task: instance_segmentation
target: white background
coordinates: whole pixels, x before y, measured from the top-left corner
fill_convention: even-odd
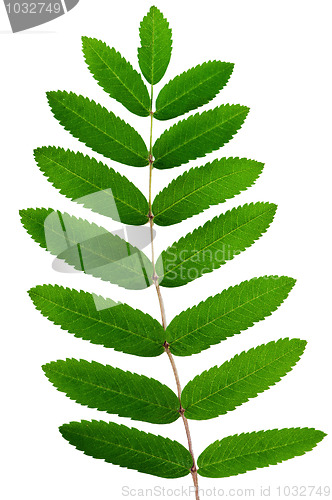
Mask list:
[[[331,340],[331,209],[331,7],[328,1],[207,0],[203,2],[158,0],[154,3],[163,11],[173,29],[174,51],[168,71],[158,88],[181,71],[209,59],[218,59],[235,62],[235,70],[227,87],[215,99],[209,107],[228,102],[249,105],[251,111],[241,131],[222,151],[209,155],[209,159],[225,156],[242,156],[262,161],[266,164],[263,174],[254,187],[232,200],[173,227],[158,229],[157,253],[184,234],[227,209],[250,201],[271,201],[279,205],[275,220],[268,232],[252,247],[218,270],[179,289],[163,289],[168,319],[211,295],[251,277],[267,274],[284,274],[297,278],[297,284],[287,301],[273,315],[249,330],[191,358],[177,358],[182,385],[202,371],[224,361],[242,350],[282,337],[298,337],[308,340],[308,346],[300,362],[290,374],[274,387],[227,415],[210,421],[190,422],[196,456],[212,441],[234,433],[273,428],[307,426],[331,432],[330,390]],[[1,109],[2,299],[1,452],[4,462],[3,499],[120,499],[123,485],[134,488],[160,486],[171,488],[191,485],[191,478],[164,480],[130,471],[84,456],[63,440],[58,431],[59,424],[74,420],[98,418],[132,425],[131,421],[77,405],[50,386],[40,367],[47,361],[72,357],[95,360],[155,377],[175,388],[167,356],[147,360],[108,350],[75,338],[49,322],[34,309],[26,290],[38,284],[55,283],[102,294],[140,308],[159,319],[158,303],[153,288],[140,292],[127,291],[88,276],[58,273],[51,268],[53,258],[35,244],[20,226],[18,208],[49,206],[99,222],[112,230],[120,225],[88,211],[65,199],[44,178],[34,163],[32,151],[37,146],[58,145],[89,153],[88,149],[64,131],[51,114],[45,96],[47,90],[67,89],[94,98],[133,125],[148,140],[149,120],[132,115],[102,91],[88,72],[81,54],[80,35],[94,36],[117,48],[137,69],[138,24],[151,5],[148,1],[81,0],[80,4],[65,16],[28,32],[11,35],[4,7],[0,5]],[[261,486],[271,486],[271,496],[276,496],[277,485],[328,485],[331,471],[330,436],[313,451],[279,465],[224,480],[200,479],[201,488],[255,488],[258,498]],[[134,422],[134,427],[173,438],[187,444],[181,420],[166,426]],[[104,160],[132,180],[147,194],[148,171]],[[173,170],[155,171],[153,185],[154,194],[189,166],[204,164],[201,160]],[[157,122],[154,133],[156,138],[168,124]]]

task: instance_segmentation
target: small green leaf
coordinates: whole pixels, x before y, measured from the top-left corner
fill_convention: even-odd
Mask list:
[[[149,357],[158,356],[164,352],[163,344],[165,340],[165,333],[160,323],[149,315],[133,308],[126,304],[117,303],[110,299],[105,299],[100,296],[82,291],[73,290],[55,285],[45,285],[32,288],[28,293],[34,304],[41,314],[57,325],[78,337],[96,344],[122,352],[138,356]]]
[[[172,48],[172,33],[167,21],[157,7],[152,6],[147,14],[143,19],[140,25],[140,30],[139,30],[141,45],[138,51],[138,55],[139,65],[142,72],[147,81],[152,85],[157,84],[164,75],[168,66],[170,60]]]
[[[307,342],[299,339],[291,339],[286,338],[253,348],[234,357],[219,367],[216,366],[196,377],[184,387],[181,398],[182,405],[185,410],[185,415],[188,419],[203,420],[214,418],[229,412],[274,385],[291,370],[303,353]]]
[[[272,314],[287,297],[295,283],[295,279],[284,276],[264,276],[246,281],[225,290],[221,293],[204,301],[193,307],[182,312],[171,321],[166,331],[166,339],[169,344],[172,354],[180,356],[188,356],[202,351],[217,343],[245,330]]]
[[[179,418],[179,400],[171,389],[157,380],[109,366],[92,361],[91,363],[84,360],[67,359],[66,361],[60,360],[46,364],[42,367],[48,379],[58,390],[65,393],[71,399],[83,405],[123,417],[127,417],[136,420],[159,424],[165,424],[173,422]]]
[[[205,477],[217,478],[228,477],[276,464],[294,457],[303,455],[314,448],[326,435],[324,432],[310,428],[286,428],[281,430],[276,429],[229,436],[208,446],[198,458],[199,474]]]
[[[121,56],[115,49],[108,46],[103,42],[94,38],[82,37],[84,57],[90,71],[100,85],[110,96],[118,101],[126,107],[131,112],[144,117],[149,115],[150,109],[150,99],[148,91],[139,73],[133,69],[132,65]]]
[[[71,444],[88,455],[122,467],[136,470],[143,473],[165,478],[174,478],[183,477],[189,474],[192,463],[191,454],[179,443],[166,438],[116,424],[93,420],[89,421],[73,422],[61,426],[60,431],[63,437]]]
[[[224,158],[214,161],[203,166],[191,169],[175,179],[156,196],[154,200],[152,209],[154,216],[154,221],[157,225],[166,226],[178,223],[194,215],[199,213],[213,205],[219,204],[233,197],[253,184],[256,180],[262,171],[264,164],[243,158]]]
[[[155,158],[154,167],[161,169],[165,169],[179,166],[220,148],[226,143],[229,142],[241,127],[250,109],[240,105],[232,105],[226,104],[211,110],[206,111],[201,114],[198,113],[188,118],[177,123],[167,130],[158,138],[153,147],[153,153]]]
[[[116,172],[112,168],[81,153],[54,147],[44,147],[35,149],[34,156],[39,168],[55,188],[59,189],[60,193],[87,208],[125,224],[142,225],[148,221],[148,203],[145,197],[138,188],[125,177]]]
[[[64,213],[50,209],[28,209],[20,211],[22,223],[27,231],[35,241],[48,251],[76,269],[99,278],[129,289],[142,289],[148,287],[152,282],[152,265],[148,258],[137,248],[118,236],[110,233],[105,229],[85,220],[76,218]]]
[[[157,273],[161,280],[160,285],[167,287],[175,287],[184,285],[196,279],[206,273],[218,268],[252,245],[268,228],[273,220],[277,207],[273,204],[260,202],[235,208],[217,217],[185,236],[161,253],[156,264]]]
[[[124,164],[138,167],[142,167],[148,165],[148,150],[142,138],[135,129],[118,117],[112,112],[91,100],[82,96],[63,91],[47,92],[48,101],[55,117],[65,129],[78,139],[96,152],[101,154],[113,160]]]
[[[165,120],[174,118],[199,107],[207,103],[214,98],[217,94],[227,83],[235,66],[231,63],[216,61],[210,61],[196,66],[177,76],[165,85],[161,90],[156,101],[156,111],[153,116],[160,120]]]

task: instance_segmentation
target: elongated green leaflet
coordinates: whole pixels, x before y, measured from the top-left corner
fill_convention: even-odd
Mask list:
[[[210,419],[229,412],[275,384],[290,371],[300,358],[304,351],[307,342],[299,339],[291,339],[286,338],[251,349],[236,356],[219,367],[214,367],[197,376],[184,387],[181,397],[181,401],[185,411],[185,416],[190,419],[201,420]]]
[[[164,75],[168,66],[170,60],[172,48],[172,34],[167,21],[157,7],[152,6],[147,14],[143,19],[140,25],[140,30],[139,30],[141,45],[138,49],[138,59],[140,68],[144,76],[149,83],[153,85],[157,84]]]
[[[189,474],[192,463],[192,459],[188,450],[178,442],[166,438],[116,424],[93,420],[89,421],[73,422],[61,426],[60,431],[63,437],[71,444],[88,455],[122,467],[136,470],[143,473],[165,478],[174,478],[183,477]]]
[[[156,196],[153,203],[152,209],[154,216],[154,221],[157,225],[166,226],[178,223],[194,215],[199,213],[213,205],[221,203],[233,197],[253,184],[261,173],[264,165],[261,163],[243,158],[224,158],[214,161],[203,166],[191,169],[175,179]]]
[[[271,314],[283,303],[295,284],[295,279],[284,276],[262,276],[241,283],[225,290],[221,293],[202,302],[197,305],[182,312],[171,321],[166,331],[166,340],[170,345],[170,349],[173,354],[179,356],[188,356],[200,352],[205,349],[247,329]]]
[[[127,417],[136,420],[159,424],[165,424],[173,422],[179,417],[179,400],[173,391],[165,385],[154,379],[126,371],[107,365],[103,365],[94,361],[90,363],[84,360],[67,359],[49,363],[43,366],[45,374],[52,384],[60,391],[65,393],[71,399],[83,405],[123,417]]]
[[[35,287],[29,290],[29,295],[35,306],[44,316],[57,325],[79,338],[122,352],[139,356],[148,357],[158,356],[164,352],[163,344],[165,340],[165,333],[160,323],[149,315],[133,308],[126,304],[117,303],[110,299],[105,299],[99,295],[73,290],[55,285],[44,285]]]
[[[148,220],[148,203],[145,197],[138,188],[125,177],[116,172],[106,165],[80,153],[76,153],[72,151],[54,147],[42,147],[34,151],[35,159],[40,169],[47,178],[62,194],[87,208],[125,224],[138,225],[145,224]]]
[[[294,457],[303,455],[314,448],[326,435],[324,432],[310,428],[286,428],[281,430],[276,429],[229,436],[210,445],[198,458],[199,474],[206,477],[219,478],[232,476],[276,464]]]
[[[137,248],[118,236],[110,233],[105,229],[87,221],[73,217],[65,213],[57,212],[51,209],[29,209],[20,211],[22,224],[33,239],[52,254],[78,270],[128,289],[142,289],[148,287],[152,282],[152,265],[148,258]]]
[[[250,109],[240,105],[232,105],[226,104],[211,110],[206,111],[201,114],[198,113],[188,118],[177,123],[167,130],[158,138],[153,147],[153,153],[155,158],[154,167],[161,169],[176,167],[203,156],[222,147],[225,143],[229,142],[241,127]]]
[[[150,99],[149,94],[140,74],[134,69],[130,63],[123,58],[119,52],[108,46],[103,42],[94,38],[82,37],[83,49],[85,60],[91,73],[100,85],[108,94],[126,107],[130,111],[135,114],[143,117],[149,115],[150,107]]]
[[[165,85],[161,90],[156,101],[156,111],[153,116],[159,120],[165,120],[177,117],[189,111],[197,108],[207,103],[214,98],[217,94],[227,83],[233,70],[234,65],[230,63],[218,61],[210,61],[196,66],[177,76]]]
[[[272,221],[276,211],[276,205],[268,203],[256,203],[236,208],[208,222],[179,240],[163,252],[159,257],[156,264],[157,273],[161,278],[161,285],[167,287],[175,287],[184,285],[196,279],[206,273],[218,268],[254,243],[268,228]]]
[[[142,167],[148,165],[148,150],[142,138],[135,129],[118,117],[112,112],[91,100],[82,96],[61,91],[47,93],[48,101],[54,115],[61,125],[75,137],[95,151],[113,160],[124,164],[138,167]]]

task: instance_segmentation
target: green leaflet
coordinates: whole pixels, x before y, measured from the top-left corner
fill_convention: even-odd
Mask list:
[[[161,278],[161,285],[167,287],[181,286],[194,280],[206,273],[218,268],[239,253],[249,247],[267,230],[273,219],[277,208],[275,204],[259,202],[235,208],[212,220],[185,236],[161,253],[156,264],[157,273]]]
[[[76,269],[99,278],[129,289],[142,289],[150,286],[152,279],[152,266],[150,261],[140,250],[118,236],[110,233],[101,227],[82,219],[78,219],[67,214],[49,209],[29,209],[20,211],[22,224],[33,239],[42,247]]]
[[[214,109],[193,115],[188,118],[177,123],[167,130],[158,138],[153,147],[153,153],[155,158],[154,167],[160,169],[164,169],[179,166],[220,148],[226,143],[230,141],[243,124],[246,117],[250,109],[240,105],[233,105],[225,104]]]
[[[63,91],[47,92],[48,102],[55,117],[65,129],[78,139],[96,152],[101,154],[113,160],[124,164],[138,167],[142,167],[148,165],[148,152],[145,144],[142,138],[135,129],[118,117],[112,112],[91,100],[82,96]]]
[[[256,180],[262,171],[264,164],[256,161],[243,158],[224,158],[214,161],[203,166],[191,169],[176,178],[155,197],[152,208],[154,216],[154,221],[157,225],[166,226],[178,223],[194,215],[199,213],[213,205],[219,204],[233,197],[253,184]]]
[[[234,64],[220,61],[209,61],[192,68],[177,76],[165,85],[161,90],[156,101],[156,111],[153,116],[160,120],[164,120],[171,119],[197,108],[207,103],[214,98],[217,94],[227,83],[234,68]]]
[[[63,437],[71,444],[88,455],[118,465],[144,473],[166,478],[174,478],[183,477],[189,474],[192,463],[191,454],[179,443],[166,438],[116,424],[93,420],[89,421],[73,422],[61,426],[60,431]]]
[[[281,462],[297,456],[303,455],[314,448],[326,435],[321,431],[310,428],[286,428],[281,430],[276,429],[229,436],[208,446],[198,458],[198,464],[199,468],[198,473],[202,476],[215,478],[228,477],[244,473],[251,470],[277,464]]]
[[[58,390],[65,393],[71,399],[83,405],[123,417],[127,417],[136,420],[159,424],[165,424],[173,422],[179,418],[179,400],[171,389],[157,380],[109,366],[92,361],[91,363],[84,360],[67,359],[66,361],[60,360],[46,364],[42,367],[48,379]]]
[[[110,96],[118,101],[134,114],[145,117],[149,115],[150,109],[150,99],[148,91],[139,73],[133,69],[132,65],[121,56],[121,54],[114,49],[109,47],[103,42],[94,38],[82,37],[84,57],[90,71],[99,84]]]
[[[41,314],[57,325],[78,337],[96,344],[122,352],[139,356],[149,357],[158,356],[164,352],[163,346],[165,334],[160,323],[149,315],[133,308],[126,304],[117,303],[110,299],[105,299],[100,296],[82,291],[73,290],[55,285],[44,285],[31,288],[28,293],[34,304]]]
[[[148,220],[148,203],[145,197],[138,188],[125,177],[116,172],[106,165],[81,153],[54,147],[42,147],[34,151],[35,159],[40,169],[47,178],[62,194],[87,208],[125,224],[138,225],[145,224]]]
[[[164,75],[168,66],[170,60],[172,48],[172,34],[167,21],[157,7],[152,6],[147,14],[143,19],[140,25],[140,30],[139,30],[141,45],[138,49],[138,59],[140,68],[144,76],[149,83],[153,85],[157,84]]]
[[[166,339],[173,354],[179,356],[188,356],[200,352],[205,349],[247,329],[257,322],[272,314],[287,297],[295,283],[295,279],[284,276],[264,276],[246,281],[225,290],[221,293],[204,301],[193,307],[182,312],[171,321],[166,331]]]
[[[291,370],[303,353],[307,342],[299,339],[291,339],[286,338],[253,348],[234,357],[219,367],[216,366],[196,377],[185,386],[182,392],[181,399],[182,405],[185,410],[185,415],[188,419],[203,420],[215,418],[232,410],[274,385]]]

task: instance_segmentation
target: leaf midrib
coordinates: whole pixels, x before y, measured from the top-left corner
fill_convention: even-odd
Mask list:
[[[175,343],[201,329],[217,321],[240,308],[244,307],[252,302],[261,298],[268,294],[277,290],[283,287],[285,285],[279,285],[281,286],[265,291],[265,292],[242,303],[234,308],[234,307],[226,312],[226,313],[219,315],[212,320],[208,321],[200,326],[179,337],[175,340],[171,342],[171,345],[174,345]]]
[[[81,119],[89,125],[94,128],[99,132],[104,135],[109,139],[120,145],[133,154],[137,157],[147,160],[145,157],[140,154],[135,150],[129,147],[128,145],[121,142],[113,136],[109,135],[106,131],[99,128],[96,124],[91,122],[84,116],[80,114],[60,100],[57,100],[58,103],[71,112]],[[107,111],[111,115],[113,115],[115,119],[121,121],[121,123],[127,125],[132,130],[141,138],[137,132],[128,124],[118,117],[112,112],[108,111],[103,107],[92,101],[89,101],[89,104],[91,104],[97,108]],[[87,98],[83,98],[84,100]],[[69,95],[71,94],[66,94]]]
[[[214,125],[213,127],[209,128],[206,127],[202,133],[193,136],[188,140],[180,144],[175,146],[171,149],[169,149],[162,155],[156,158],[156,163],[178,150],[179,150],[201,137],[208,134],[215,129],[219,128],[221,126],[237,117],[242,114],[247,114],[248,111],[244,110],[241,105],[241,110],[225,120],[218,123],[218,125]],[[204,111],[201,115],[199,113],[179,122],[175,125],[166,131],[161,135],[157,141],[163,137],[167,133],[171,132],[172,128],[177,126],[187,122],[188,124],[188,120],[192,121],[196,117],[208,116],[207,115],[215,110]],[[224,105],[214,109],[226,108]],[[239,106],[237,105],[229,105],[230,107],[235,106]],[[173,142],[176,144],[176,141]]]
[[[246,374],[246,375],[223,387],[198,400],[197,402],[193,403],[186,408],[186,410],[193,406],[201,409],[199,406],[200,403],[219,393],[239,383],[249,377],[250,377],[263,370],[282,359],[283,358],[288,355],[291,354],[297,350],[297,348],[293,348],[295,349],[290,350],[266,364],[258,369]],[[279,379],[272,383],[269,387],[276,384],[284,375],[281,375]],[[251,399],[257,396],[253,396],[246,399],[246,400]],[[263,392],[268,389],[263,390],[258,393]]]
[[[88,42],[90,47],[94,52],[97,57],[103,62],[108,69],[118,80],[126,89],[131,95],[145,110],[149,112],[149,109],[145,107],[144,103],[133,93],[132,89],[126,85],[125,81],[122,80],[112,69],[108,64],[89,42]],[[135,72],[138,77],[140,77],[139,73],[136,72],[134,68],[130,65],[133,71],[134,72]],[[118,53],[121,59],[125,59],[124,58]],[[126,63],[130,64],[127,60]]]
[[[219,238],[215,240],[207,246],[203,247],[198,251],[193,254],[189,257],[185,259],[183,259],[180,263],[173,267],[167,272],[163,275],[163,278],[183,264],[188,261],[192,260],[193,257],[212,246],[216,243],[220,241],[224,238],[248,224],[263,216],[267,214],[269,210],[266,210],[266,211],[254,217],[242,224],[238,226],[234,229],[225,234],[224,234]],[[202,226],[195,231],[197,231],[205,227],[203,226]]]

